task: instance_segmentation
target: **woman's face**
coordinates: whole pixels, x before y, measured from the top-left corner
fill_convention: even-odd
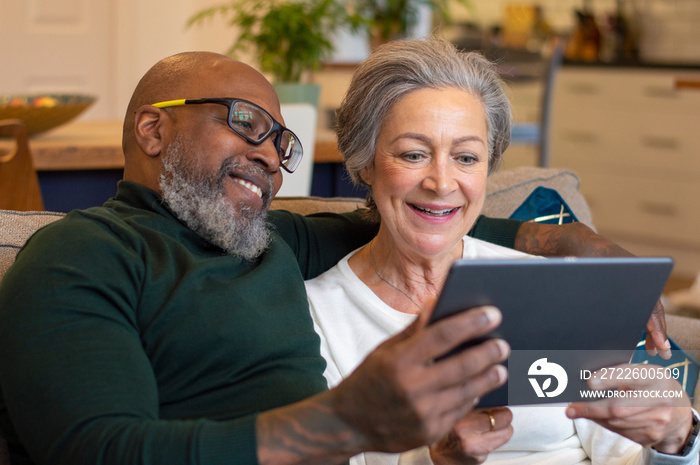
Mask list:
[[[407,94],[393,105],[385,118],[378,137],[374,164],[362,171],[363,178],[370,186],[381,217],[381,229],[387,229],[397,246],[408,246],[413,251],[425,256],[435,255],[452,250],[473,225],[483,206],[488,169],[487,122],[482,102],[469,93],[457,88],[423,89]]]

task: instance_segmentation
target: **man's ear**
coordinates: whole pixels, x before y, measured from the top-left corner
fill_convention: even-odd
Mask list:
[[[145,155],[153,157],[159,156],[163,148],[163,132],[162,134],[164,119],[164,111],[151,105],[144,105],[137,110],[135,117],[135,124],[134,133],[137,144]]]

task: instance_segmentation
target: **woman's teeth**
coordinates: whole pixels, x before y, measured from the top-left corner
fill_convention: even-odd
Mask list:
[[[256,185],[248,181],[238,178],[234,178],[235,181],[243,186],[247,188],[254,193],[259,197],[262,198],[263,194],[261,189]]]
[[[439,210],[435,210],[428,208],[419,207],[413,204],[413,208],[419,211],[430,215],[437,216],[444,216],[448,215],[453,212],[455,208]]]

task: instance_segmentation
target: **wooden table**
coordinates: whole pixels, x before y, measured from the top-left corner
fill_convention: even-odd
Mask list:
[[[343,160],[337,149],[337,140],[334,131],[330,129],[320,129],[317,131],[314,151],[314,163],[342,163]]]
[[[124,159],[121,145],[122,131],[122,123],[117,121],[86,121],[68,124],[49,132],[32,137],[29,142],[35,167],[38,171],[97,170],[104,169],[122,169],[124,165]],[[336,149],[336,142],[334,133],[329,130],[322,130],[317,135],[314,160],[317,163],[340,163],[342,160]],[[0,140],[0,145],[6,142]]]
[[[121,122],[91,122],[70,123],[49,132],[32,137],[29,142],[35,167],[38,171],[87,170],[102,169],[122,169],[124,165],[124,158],[121,146]]]

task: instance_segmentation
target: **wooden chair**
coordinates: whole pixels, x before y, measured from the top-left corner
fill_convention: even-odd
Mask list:
[[[28,143],[27,131],[21,120],[15,119],[0,120],[0,138],[11,136],[14,140],[14,148],[9,144],[0,144],[0,209],[25,211],[44,210],[44,205],[36,171],[34,168]]]
[[[538,166],[543,167],[550,167],[551,161],[550,138],[552,105],[556,76],[561,67],[563,59],[565,43],[562,38],[556,38],[553,47],[551,55],[544,65],[545,67],[543,75],[543,90],[541,100],[541,114],[540,121],[531,123],[527,122],[514,124],[513,129],[512,140],[517,140],[521,143],[529,143],[539,145],[539,155]]]
[[[547,66],[545,81],[545,85],[542,97],[541,111],[540,134],[539,140],[540,146],[540,155],[539,166],[544,167],[549,167],[551,163],[551,151],[550,142],[552,105],[556,76],[562,64],[565,44],[562,38],[555,39],[553,50]]]

